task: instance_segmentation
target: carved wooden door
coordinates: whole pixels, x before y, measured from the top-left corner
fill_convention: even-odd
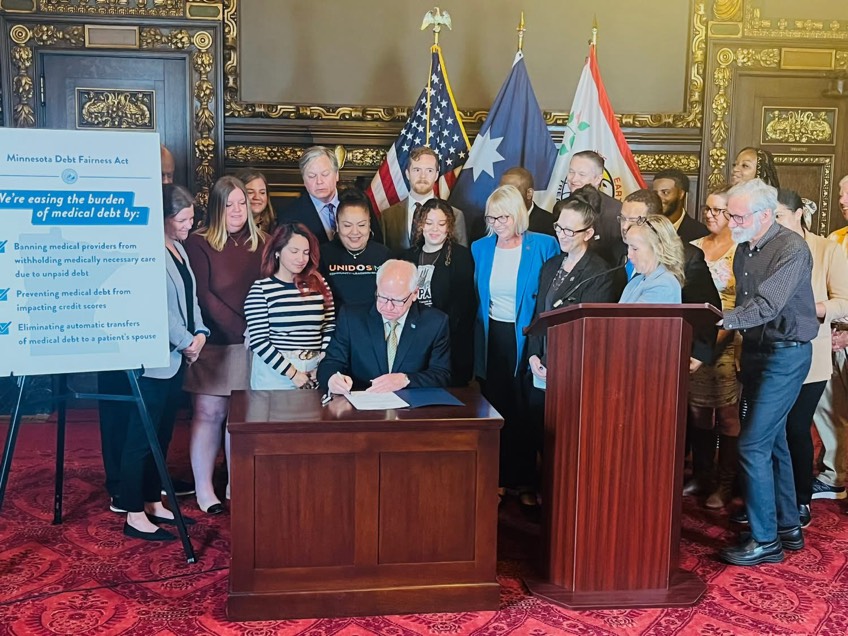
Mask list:
[[[822,95],[828,84],[826,77],[798,73],[765,76],[740,72],[737,77],[731,123],[731,143],[728,155],[728,171],[737,152],[745,146],[761,147],[773,153],[777,164],[781,186],[793,189],[816,204],[819,210],[812,218],[811,230],[822,235],[845,224],[838,203],[838,181],[848,170],[848,100],[829,98]]]
[[[183,57],[175,58],[107,53],[46,52],[41,54],[41,103],[44,110],[43,124],[46,128],[69,129],[106,129],[159,132],[161,140],[172,152],[176,162],[175,183],[191,186],[189,159],[192,96],[189,91],[187,60]]]

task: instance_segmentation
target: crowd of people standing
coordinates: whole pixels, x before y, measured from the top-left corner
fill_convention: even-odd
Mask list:
[[[304,152],[300,165],[305,192],[275,214],[264,175],[254,170],[220,178],[212,189],[205,219],[192,233],[193,203],[183,187],[164,185],[172,360],[169,369],[147,371],[141,382],[164,450],[168,450],[176,402],[183,390],[193,398],[190,451],[198,508],[208,515],[226,510],[212,480],[221,443],[229,454],[224,424],[232,391],[248,388],[270,390],[317,389],[341,392],[369,380],[373,391],[428,385],[466,386],[473,380],[504,419],[500,461],[500,496],[515,494],[524,508],[536,509],[547,372],[546,338],[525,335],[526,328],[543,312],[582,303],[709,303],[721,309],[725,318],[692,346],[687,438],[692,455],[692,475],[683,492],[703,497],[706,508],[721,509],[740,493],[746,505],[734,518],[750,525],[751,533],[721,555],[732,564],[749,565],[782,559],[783,550],[803,547],[801,528],[810,524],[812,498],[845,498],[845,436],[848,398],[845,355],[848,314],[848,237],[837,232],[828,240],[811,232],[809,205],[795,192],[780,189],[771,155],[762,149],[743,148],[733,165],[730,184],[711,190],[701,211],[704,224],[686,212],[690,180],[678,170],[661,170],[650,188],[633,192],[620,203],[600,190],[604,159],[591,150],[574,154],[568,176],[569,195],[548,212],[533,204],[532,175],[519,166],[506,171],[478,223],[434,194],[439,158],[430,148],[413,149],[406,172],[411,188],[409,197],[377,216],[362,191],[338,189],[339,167],[333,152],[318,145]],[[113,509],[128,512],[124,534],[149,541],[175,538],[158,524],[173,523],[173,513],[161,504],[160,486],[137,421],[130,419],[121,457],[106,462]],[[372,318],[378,326],[377,348],[389,361],[348,370],[352,334],[367,334]],[[395,357],[420,323],[416,338],[432,326],[433,339],[412,364]],[[815,478],[811,425],[814,421],[824,444],[821,471]],[[848,176],[840,182],[840,202],[848,220]]]

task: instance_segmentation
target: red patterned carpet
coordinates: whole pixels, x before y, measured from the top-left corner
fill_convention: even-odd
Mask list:
[[[21,432],[4,509],[0,515],[0,634],[187,635],[214,634],[340,636],[390,635],[395,636],[476,634],[486,636],[572,634],[701,634],[711,636],[733,636],[747,634],[813,634],[843,636],[848,632],[848,518],[841,502],[813,502],[814,520],[806,535],[808,547],[780,564],[748,569],[722,566],[713,554],[729,535],[726,517],[699,509],[692,500],[684,503],[682,566],[697,571],[709,584],[708,593],[698,606],[686,609],[567,612],[529,596],[518,577],[527,567],[529,551],[537,542],[535,527],[508,503],[502,511],[499,536],[499,579],[502,587],[500,611],[339,619],[238,623],[228,622],[225,610],[229,555],[229,516],[201,519],[191,532],[200,563],[187,565],[178,542],[163,546],[126,539],[121,533],[122,517],[109,512],[103,488],[97,427],[91,412],[73,412],[68,431],[64,524],[51,526],[55,428],[49,423],[25,423]],[[176,433],[171,465],[186,466],[186,425],[180,424]],[[185,509],[196,518],[193,499],[188,498]]]

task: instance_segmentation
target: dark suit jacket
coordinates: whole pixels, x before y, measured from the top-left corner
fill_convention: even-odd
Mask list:
[[[406,250],[410,249],[410,238],[407,224],[408,202],[408,197],[382,211],[380,219],[382,234],[386,245],[395,256]],[[454,240],[467,248],[468,241],[465,218],[461,210],[452,206],[455,218]]]
[[[529,231],[555,236],[555,232],[553,226],[555,220],[551,212],[541,208],[535,203],[530,211],[529,220]]]
[[[389,372],[383,319],[374,305],[346,306],[341,308],[337,318],[335,332],[317,372],[318,381],[322,391],[326,391],[329,379],[336,372],[352,377],[354,390],[368,389],[371,380]],[[400,338],[392,372],[407,374],[410,381],[409,388],[446,386],[450,380],[451,368],[448,316],[440,311],[413,303],[409,310]]]
[[[709,303],[721,310],[721,300],[704,257],[703,251],[688,242],[684,242],[685,264],[684,268],[685,282],[682,289],[682,302],[700,304]],[[693,342],[692,357],[707,364],[713,363],[715,344],[718,331],[718,327],[702,332],[700,339],[697,335]]]
[[[621,214],[622,203],[606,194],[600,193],[602,201],[600,212],[595,224],[596,241],[591,245],[594,250],[612,266],[620,264],[622,254],[626,255],[627,249],[621,236],[621,228],[617,217]]]
[[[302,223],[316,236],[320,244],[324,244],[330,240],[320,218],[319,214],[308,193],[304,189],[298,198],[294,199],[291,203],[281,208],[277,215],[277,224],[288,223]],[[379,220],[371,210],[370,212],[371,228],[374,240],[382,243],[382,233]]]
[[[550,259],[543,265],[540,275],[534,320],[543,312],[582,303],[613,303],[617,301],[621,290],[616,284],[614,272],[602,275],[611,268],[604,259],[592,251],[588,251],[572,270],[567,279],[553,295],[548,303],[548,294],[557,272],[567,254],[563,253]],[[528,336],[527,357],[537,355],[544,360],[546,338],[542,336]],[[598,276],[585,284],[580,284],[593,276]],[[561,304],[554,306],[560,300]]]
[[[687,244],[694,240],[707,236],[709,231],[704,224],[684,213],[683,219],[680,226],[677,231],[683,242]]]

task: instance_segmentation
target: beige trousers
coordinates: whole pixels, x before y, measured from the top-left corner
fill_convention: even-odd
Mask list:
[[[841,487],[845,485],[846,471],[848,464],[848,350],[844,349],[833,353],[833,373],[827,384],[814,416],[814,423],[824,446],[823,455],[821,459],[821,471],[817,478],[831,486]]]

